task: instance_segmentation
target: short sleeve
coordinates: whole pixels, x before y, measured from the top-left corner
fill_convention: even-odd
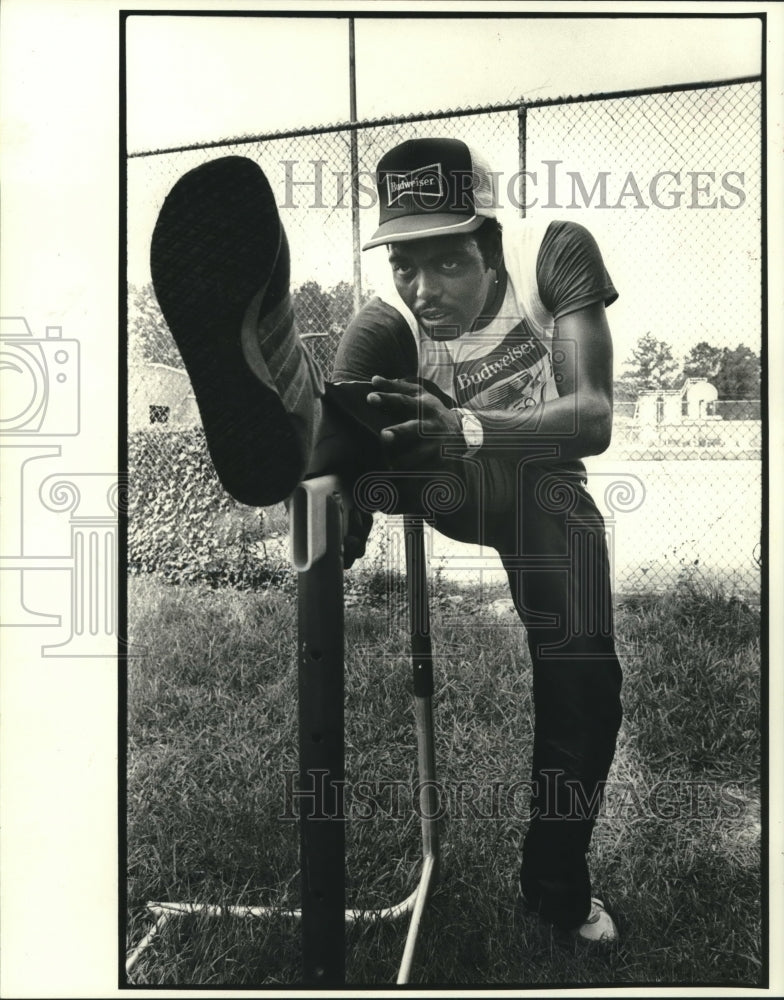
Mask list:
[[[606,268],[598,244],[589,231],[579,223],[558,221],[548,226],[538,252],[536,270],[538,288],[542,302],[556,320],[562,316],[598,302],[609,305],[619,297]]]
[[[350,322],[339,344],[336,355],[332,381],[369,381],[375,374],[390,378],[408,378],[417,375],[418,363],[416,343],[407,322],[394,307],[375,297],[364,306]]]

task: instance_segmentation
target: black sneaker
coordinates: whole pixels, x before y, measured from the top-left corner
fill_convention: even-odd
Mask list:
[[[181,354],[198,403],[210,455],[221,483],[230,494],[245,504],[263,507],[287,498],[304,475],[313,439],[314,401],[324,390],[309,354],[294,332],[290,301],[288,245],[270,184],[256,163],[244,157],[230,156],[210,161],[186,173],[175,185],[162,206],[152,238],[150,260],[154,289],[163,314]],[[254,333],[269,320],[274,333],[269,347],[254,342]],[[296,406],[283,401],[293,384]]]

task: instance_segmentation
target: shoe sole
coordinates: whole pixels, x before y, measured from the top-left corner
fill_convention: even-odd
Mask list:
[[[174,185],[161,210],[152,237],[150,259],[153,284],[160,307],[185,364],[199,408],[210,455],[222,485],[236,500],[252,506],[268,506],[289,496],[302,477],[305,460],[303,445],[275,389],[261,383],[250,370],[242,354],[241,333],[244,315],[255,296],[267,286],[276,264],[282,229],[273,193],[260,167],[247,158],[232,156],[211,161],[188,172]]]

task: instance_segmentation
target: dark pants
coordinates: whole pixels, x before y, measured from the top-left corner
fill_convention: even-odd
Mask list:
[[[522,461],[505,451],[484,459],[479,452],[467,459],[445,453],[438,469],[426,470],[378,468],[383,452],[377,439],[378,415],[366,416],[360,399],[351,402],[349,417],[340,418],[355,437],[351,463],[358,506],[372,510],[375,499],[386,512],[425,514],[440,532],[456,540],[494,546],[508,575],[513,602],[526,630],[533,666],[533,695],[535,714],[530,821],[523,848],[521,886],[527,905],[565,929],[578,926],[589,914],[591,889],[586,854],[613,755],[621,717],[621,669],[615,651],[609,565],[602,517],[585,487],[585,475],[579,463],[566,466],[538,459]],[[331,405],[329,392],[324,405],[329,412]]]
[[[603,519],[578,477],[532,466],[523,470],[519,527],[522,544],[511,551],[508,544],[497,545],[510,582],[513,600],[526,629],[532,661],[535,722],[532,773],[531,819],[524,844],[520,884],[527,904],[566,929],[580,924],[590,911],[590,880],[585,856],[613,755],[621,717],[621,669],[615,651],[608,562]]]

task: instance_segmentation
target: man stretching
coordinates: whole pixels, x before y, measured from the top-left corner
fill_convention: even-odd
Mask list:
[[[523,846],[520,886],[523,906],[581,941],[613,944],[618,931],[602,900],[593,895],[586,858],[621,719],[621,670],[615,651],[608,563],[602,517],[586,489],[584,458],[607,449],[612,425],[612,345],[604,308],[618,298],[594,240],[582,226],[567,222],[498,224],[493,174],[476,152],[458,139],[412,139],[388,151],[377,165],[380,225],[365,249],[386,246],[391,270],[390,289],[361,308],[340,342],[332,379],[326,382],[296,334],[289,292],[289,249],[270,186],[255,162],[231,156],[204,164],[182,177],[164,203],[152,238],[151,267],[157,298],[190,375],[215,469],[228,492],[243,503],[262,506],[282,501],[304,477],[336,471],[358,483],[371,474],[393,486],[397,512],[420,513],[427,508],[422,484],[442,483],[451,497],[432,518],[438,530],[452,538],[495,547],[507,572],[513,603],[525,627],[532,661],[535,716],[530,819]],[[349,557],[362,552],[370,518],[366,513]]]

